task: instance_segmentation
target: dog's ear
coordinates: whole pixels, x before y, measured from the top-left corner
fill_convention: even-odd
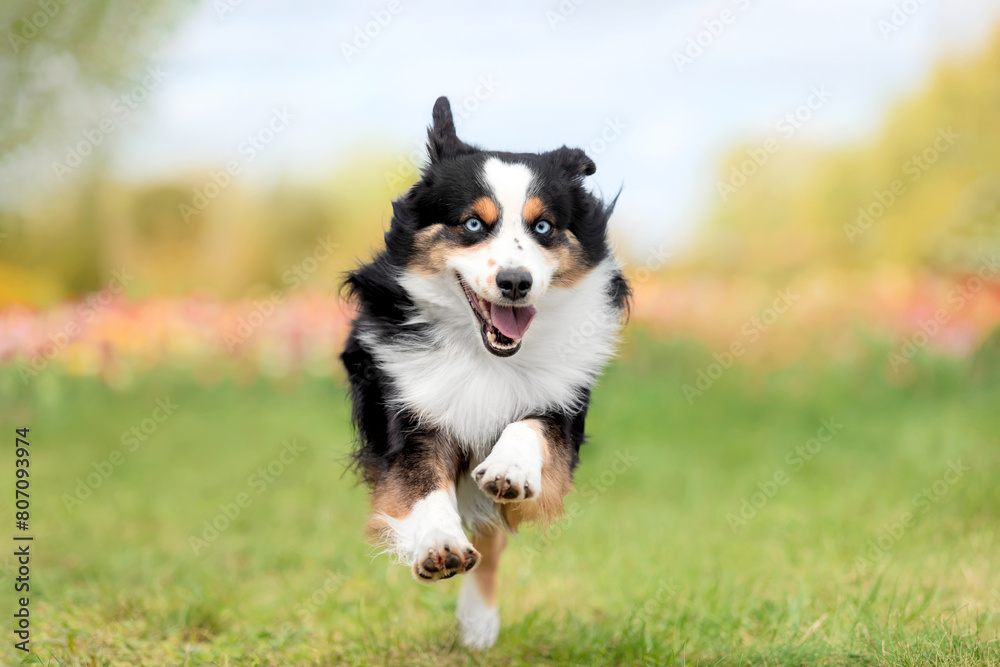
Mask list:
[[[447,97],[441,96],[436,100],[432,114],[432,124],[428,129],[428,153],[432,165],[446,158],[475,152],[475,148],[461,141],[457,136],[449,101]]]
[[[596,165],[581,149],[564,147],[560,148],[550,152],[551,159],[563,170],[573,177],[580,177],[592,175],[596,172]]]

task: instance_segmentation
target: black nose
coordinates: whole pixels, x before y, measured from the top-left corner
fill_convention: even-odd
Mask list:
[[[528,293],[532,285],[532,276],[527,270],[521,269],[503,269],[497,273],[496,281],[502,295],[506,298],[512,301],[517,301],[524,298]]]

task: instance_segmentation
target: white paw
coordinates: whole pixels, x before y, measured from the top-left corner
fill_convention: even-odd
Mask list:
[[[450,578],[458,574],[471,571],[481,559],[480,555],[463,533],[456,535],[440,529],[429,533],[419,542],[415,552],[415,560],[412,567],[413,573],[418,580],[429,582]]]
[[[472,471],[472,476],[482,491],[496,502],[513,502],[537,498],[541,491],[542,445],[539,433],[525,422],[516,422],[507,426],[488,457]]]
[[[459,595],[456,611],[456,615],[459,625],[461,641],[464,646],[475,649],[486,649],[495,644],[499,633],[500,625],[499,610],[495,607],[489,607],[483,599],[478,589],[474,578],[467,578],[463,583]]]

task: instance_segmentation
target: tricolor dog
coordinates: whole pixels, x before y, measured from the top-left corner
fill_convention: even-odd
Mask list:
[[[383,250],[369,263],[348,274],[346,288],[358,310],[342,359],[348,375],[358,440],[355,462],[371,492],[373,512],[369,527],[375,540],[408,567],[418,581],[433,582],[465,573],[456,611],[464,644],[482,649],[495,643],[499,631],[496,571],[507,533],[515,533],[522,522],[549,521],[561,515],[582,442],[591,386],[611,355],[627,309],[630,288],[608,246],[607,227],[614,203],[606,204],[583,186],[596,167],[583,151],[564,147],[540,154],[485,151],[457,138],[448,99],[437,99],[428,141],[429,161],[416,184],[395,203]]]

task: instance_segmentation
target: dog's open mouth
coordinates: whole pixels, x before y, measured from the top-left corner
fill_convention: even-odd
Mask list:
[[[522,339],[537,311],[533,305],[519,307],[492,303],[476,295],[460,276],[459,283],[463,289],[473,311],[480,322],[483,341],[487,350],[500,357],[507,357],[516,353],[520,348]]]

